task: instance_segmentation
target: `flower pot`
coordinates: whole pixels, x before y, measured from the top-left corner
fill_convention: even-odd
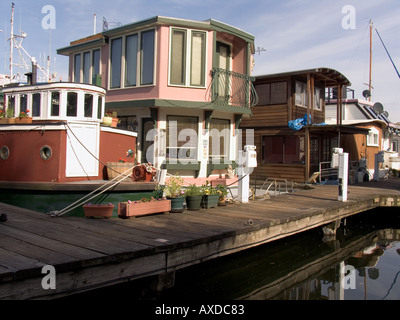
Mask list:
[[[168,198],[170,201],[171,199],[171,208],[170,212],[175,213],[180,213],[184,211],[183,202],[184,204],[185,197],[181,197]]]
[[[114,206],[115,205],[101,205],[87,204],[83,206],[85,215],[85,217],[99,217],[108,218],[112,217]]]
[[[186,199],[187,209],[192,211],[196,211],[201,209],[202,195],[197,195],[199,196],[190,196],[186,197]]]
[[[118,205],[118,216],[121,218],[128,218],[134,216],[141,216],[151,214],[162,213],[171,211],[171,201],[163,199],[164,200],[157,200],[146,202],[135,201],[133,202],[120,202]]]
[[[19,123],[32,123],[32,117],[19,117],[21,118],[16,118],[16,122]]]
[[[219,194],[212,194],[208,195],[204,195],[202,201],[202,207],[206,209],[213,208],[217,207],[218,205],[219,198]]]
[[[111,126],[112,122],[112,119],[114,118],[110,117],[103,117],[102,125],[103,124],[105,126]]]
[[[124,180],[125,181],[131,179],[129,178],[132,174],[132,171],[127,171],[130,169],[134,170],[133,169],[134,165],[133,163],[121,162],[107,162],[107,174],[108,180],[111,180],[119,176],[119,175],[123,173],[127,176]],[[122,175],[120,178],[122,179]]]
[[[223,197],[222,198],[220,197],[218,201],[218,206],[227,206],[226,197],[225,196]]]
[[[113,118],[115,117],[112,118],[111,127],[117,127],[118,122],[118,118]]]

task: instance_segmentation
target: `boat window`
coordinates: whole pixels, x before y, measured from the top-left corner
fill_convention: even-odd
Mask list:
[[[37,93],[32,95],[32,116],[35,117],[40,117],[41,113],[41,94],[39,93]]]
[[[77,102],[78,94],[75,92],[68,92],[67,97],[67,116],[72,117],[76,117],[77,115]]]
[[[15,96],[9,96],[8,100],[7,113],[7,117],[10,118],[14,117],[15,115]]]
[[[52,156],[52,148],[50,146],[46,145],[44,145],[40,150],[40,157],[44,160],[49,160]]]
[[[9,158],[10,152],[8,147],[7,146],[3,146],[0,151],[0,156],[2,160],[7,160]]]
[[[59,116],[59,110],[60,96],[60,92],[52,92],[51,95],[51,116]]]
[[[27,113],[27,95],[23,94],[21,94],[20,97],[20,112]]]
[[[93,117],[93,95],[89,94],[85,94],[85,99],[84,112],[84,116],[87,117]]]
[[[102,119],[102,112],[103,98],[99,96],[98,99],[98,111],[97,115],[98,119]]]

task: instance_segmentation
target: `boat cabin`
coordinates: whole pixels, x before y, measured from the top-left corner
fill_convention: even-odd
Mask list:
[[[5,108],[4,112],[5,116],[0,123],[0,181],[19,182],[50,182],[54,183],[63,182],[98,180],[107,179],[105,164],[126,156],[127,150],[135,150],[136,140],[136,133],[100,125],[103,121],[106,90],[95,85],[57,82],[51,83],[7,87],[3,88]]]

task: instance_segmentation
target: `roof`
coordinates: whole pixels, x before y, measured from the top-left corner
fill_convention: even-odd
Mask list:
[[[344,86],[351,86],[351,82],[341,73],[333,69],[322,67],[320,68],[309,69],[303,70],[293,71],[281,73],[255,76],[256,80],[266,80],[272,78],[293,76],[302,75],[306,76],[308,74],[312,74],[316,80],[324,81],[327,87],[331,87],[336,86],[340,84]]]
[[[232,34],[250,43],[254,44],[255,37],[252,35],[240,29],[218,21],[211,19],[203,21],[198,21],[174,18],[160,16],[156,16],[151,18],[139,21],[101,32],[101,33],[73,41],[66,47],[58,49],[56,53],[63,55],[68,55],[71,53],[91,47],[106,44],[108,38],[131,32],[134,32],[146,28],[158,25],[166,25],[212,31],[225,32]]]

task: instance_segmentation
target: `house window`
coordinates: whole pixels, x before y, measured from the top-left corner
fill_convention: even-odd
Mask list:
[[[229,156],[230,134],[230,121],[225,119],[216,119],[212,118],[210,123],[210,127],[209,150],[209,157],[213,159],[227,159]]]
[[[80,82],[80,78],[81,62],[81,54],[76,54],[74,57],[74,81],[75,83],[79,83]]]
[[[122,51],[122,38],[116,38],[118,39],[113,39],[111,42],[111,70],[110,75],[111,73],[110,86],[112,88],[120,88],[121,86],[121,73]]]
[[[367,146],[374,146],[379,147],[379,131],[375,128],[371,128],[367,137]]]
[[[176,116],[167,116],[167,159],[192,160],[197,160],[198,133],[198,117]]]
[[[263,136],[263,149],[262,153],[263,157],[263,162],[269,164],[304,164],[305,158],[305,148],[304,137],[300,136],[295,136],[292,135],[288,136]]]
[[[295,88],[295,104],[299,106],[307,107],[308,105],[308,99],[307,88],[307,84],[302,82],[296,81]]]
[[[287,102],[287,84],[286,80],[281,82],[270,83],[264,84],[259,84],[255,86],[256,91],[259,98],[258,106],[267,105],[286,104]]]
[[[392,143],[392,151],[395,152],[399,152],[399,142],[398,140],[394,140]]]
[[[181,29],[171,29],[170,66],[169,84],[174,85],[200,87],[205,87],[206,48],[206,33],[200,31]]]
[[[317,110],[322,110],[323,98],[322,100],[323,95],[322,93],[323,91],[319,88],[314,88],[314,109]]]
[[[125,62],[125,87],[136,86],[137,70],[137,63],[138,41],[138,35],[136,35],[126,36]]]
[[[155,30],[149,30],[138,33],[114,39],[111,42],[110,88],[123,88],[141,85],[152,85],[154,82],[154,69],[155,47]],[[122,76],[124,80],[120,80]],[[123,70],[123,76],[121,73]]]
[[[74,69],[73,82],[78,83],[96,84],[95,74],[96,75],[100,74],[100,49],[96,49],[91,51],[80,53],[74,55]]]

